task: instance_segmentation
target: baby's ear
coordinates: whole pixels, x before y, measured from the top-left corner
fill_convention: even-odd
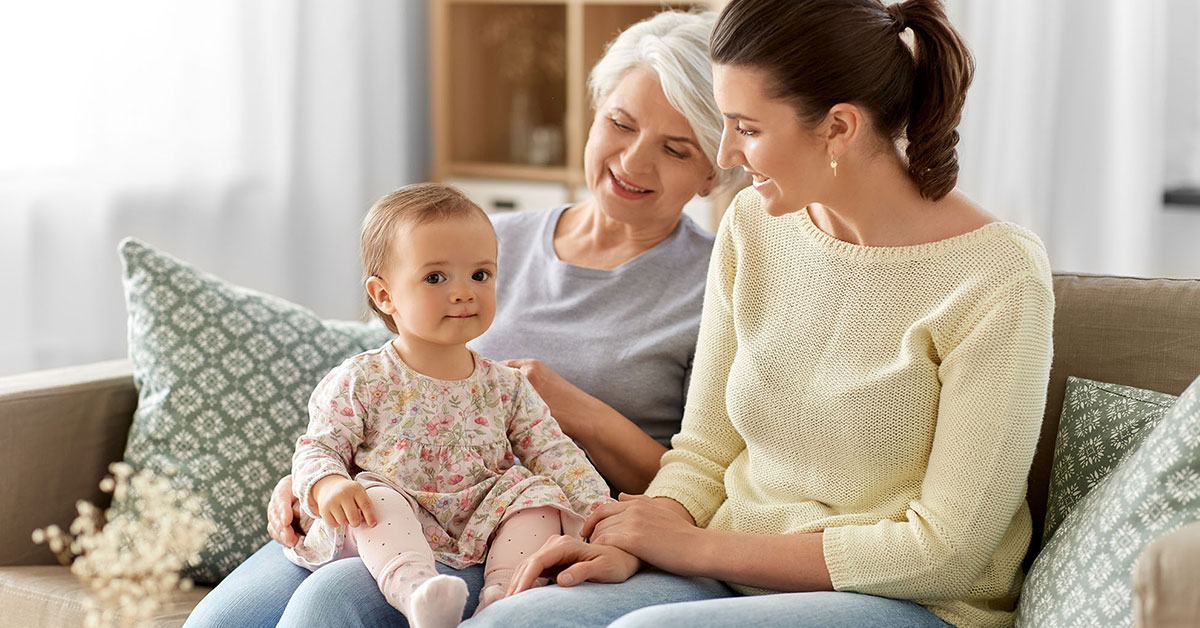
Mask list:
[[[385,314],[391,315],[396,311],[386,283],[383,279],[377,276],[371,276],[366,279],[365,284],[365,288],[369,296],[378,308]]]

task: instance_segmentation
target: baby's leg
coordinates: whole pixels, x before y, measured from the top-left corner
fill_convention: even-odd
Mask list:
[[[405,498],[390,488],[377,486],[366,489],[379,523],[373,528],[350,528],[360,556],[390,604],[405,614],[413,628],[440,628],[457,626],[461,619],[467,596],[466,583],[458,577],[440,575],[436,572],[433,555],[410,504]]]
[[[494,535],[486,562],[484,586],[480,594],[476,613],[491,603],[502,598],[507,590],[514,570],[521,561],[538,550],[550,537],[562,533],[561,520],[558,509],[548,506],[520,511],[503,522]],[[540,578],[534,583],[539,586],[546,583],[546,579]]]

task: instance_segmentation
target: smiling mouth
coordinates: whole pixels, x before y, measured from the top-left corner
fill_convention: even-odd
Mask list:
[[[617,177],[611,170],[608,171],[611,180],[616,187],[631,194],[640,195],[649,194],[652,190],[641,188],[628,183]]]
[[[762,175],[749,170],[750,169],[743,168],[747,174],[751,176],[752,184],[755,189],[759,189],[771,181],[771,179]]]

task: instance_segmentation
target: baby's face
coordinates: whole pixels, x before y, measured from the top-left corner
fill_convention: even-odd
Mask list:
[[[495,315],[495,275],[497,268],[497,243],[491,224],[484,217],[464,217],[426,224],[402,226],[394,240],[391,261],[384,277],[394,301],[395,311],[392,316],[400,334],[412,339],[439,345],[461,345],[481,335],[488,329]]]

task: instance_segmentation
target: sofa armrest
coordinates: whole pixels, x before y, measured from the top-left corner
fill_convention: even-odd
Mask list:
[[[1200,522],[1195,522],[1156,539],[1142,553],[1134,570],[1133,583],[1133,609],[1135,625],[1141,628],[1169,628],[1195,626],[1200,614]]]
[[[97,486],[107,472],[107,466],[122,457],[137,398],[130,362],[121,360],[0,378],[0,497],[0,566],[56,563],[46,546],[32,543],[31,530],[51,524],[65,528],[75,518],[75,501],[84,499],[103,507],[109,498]]]

